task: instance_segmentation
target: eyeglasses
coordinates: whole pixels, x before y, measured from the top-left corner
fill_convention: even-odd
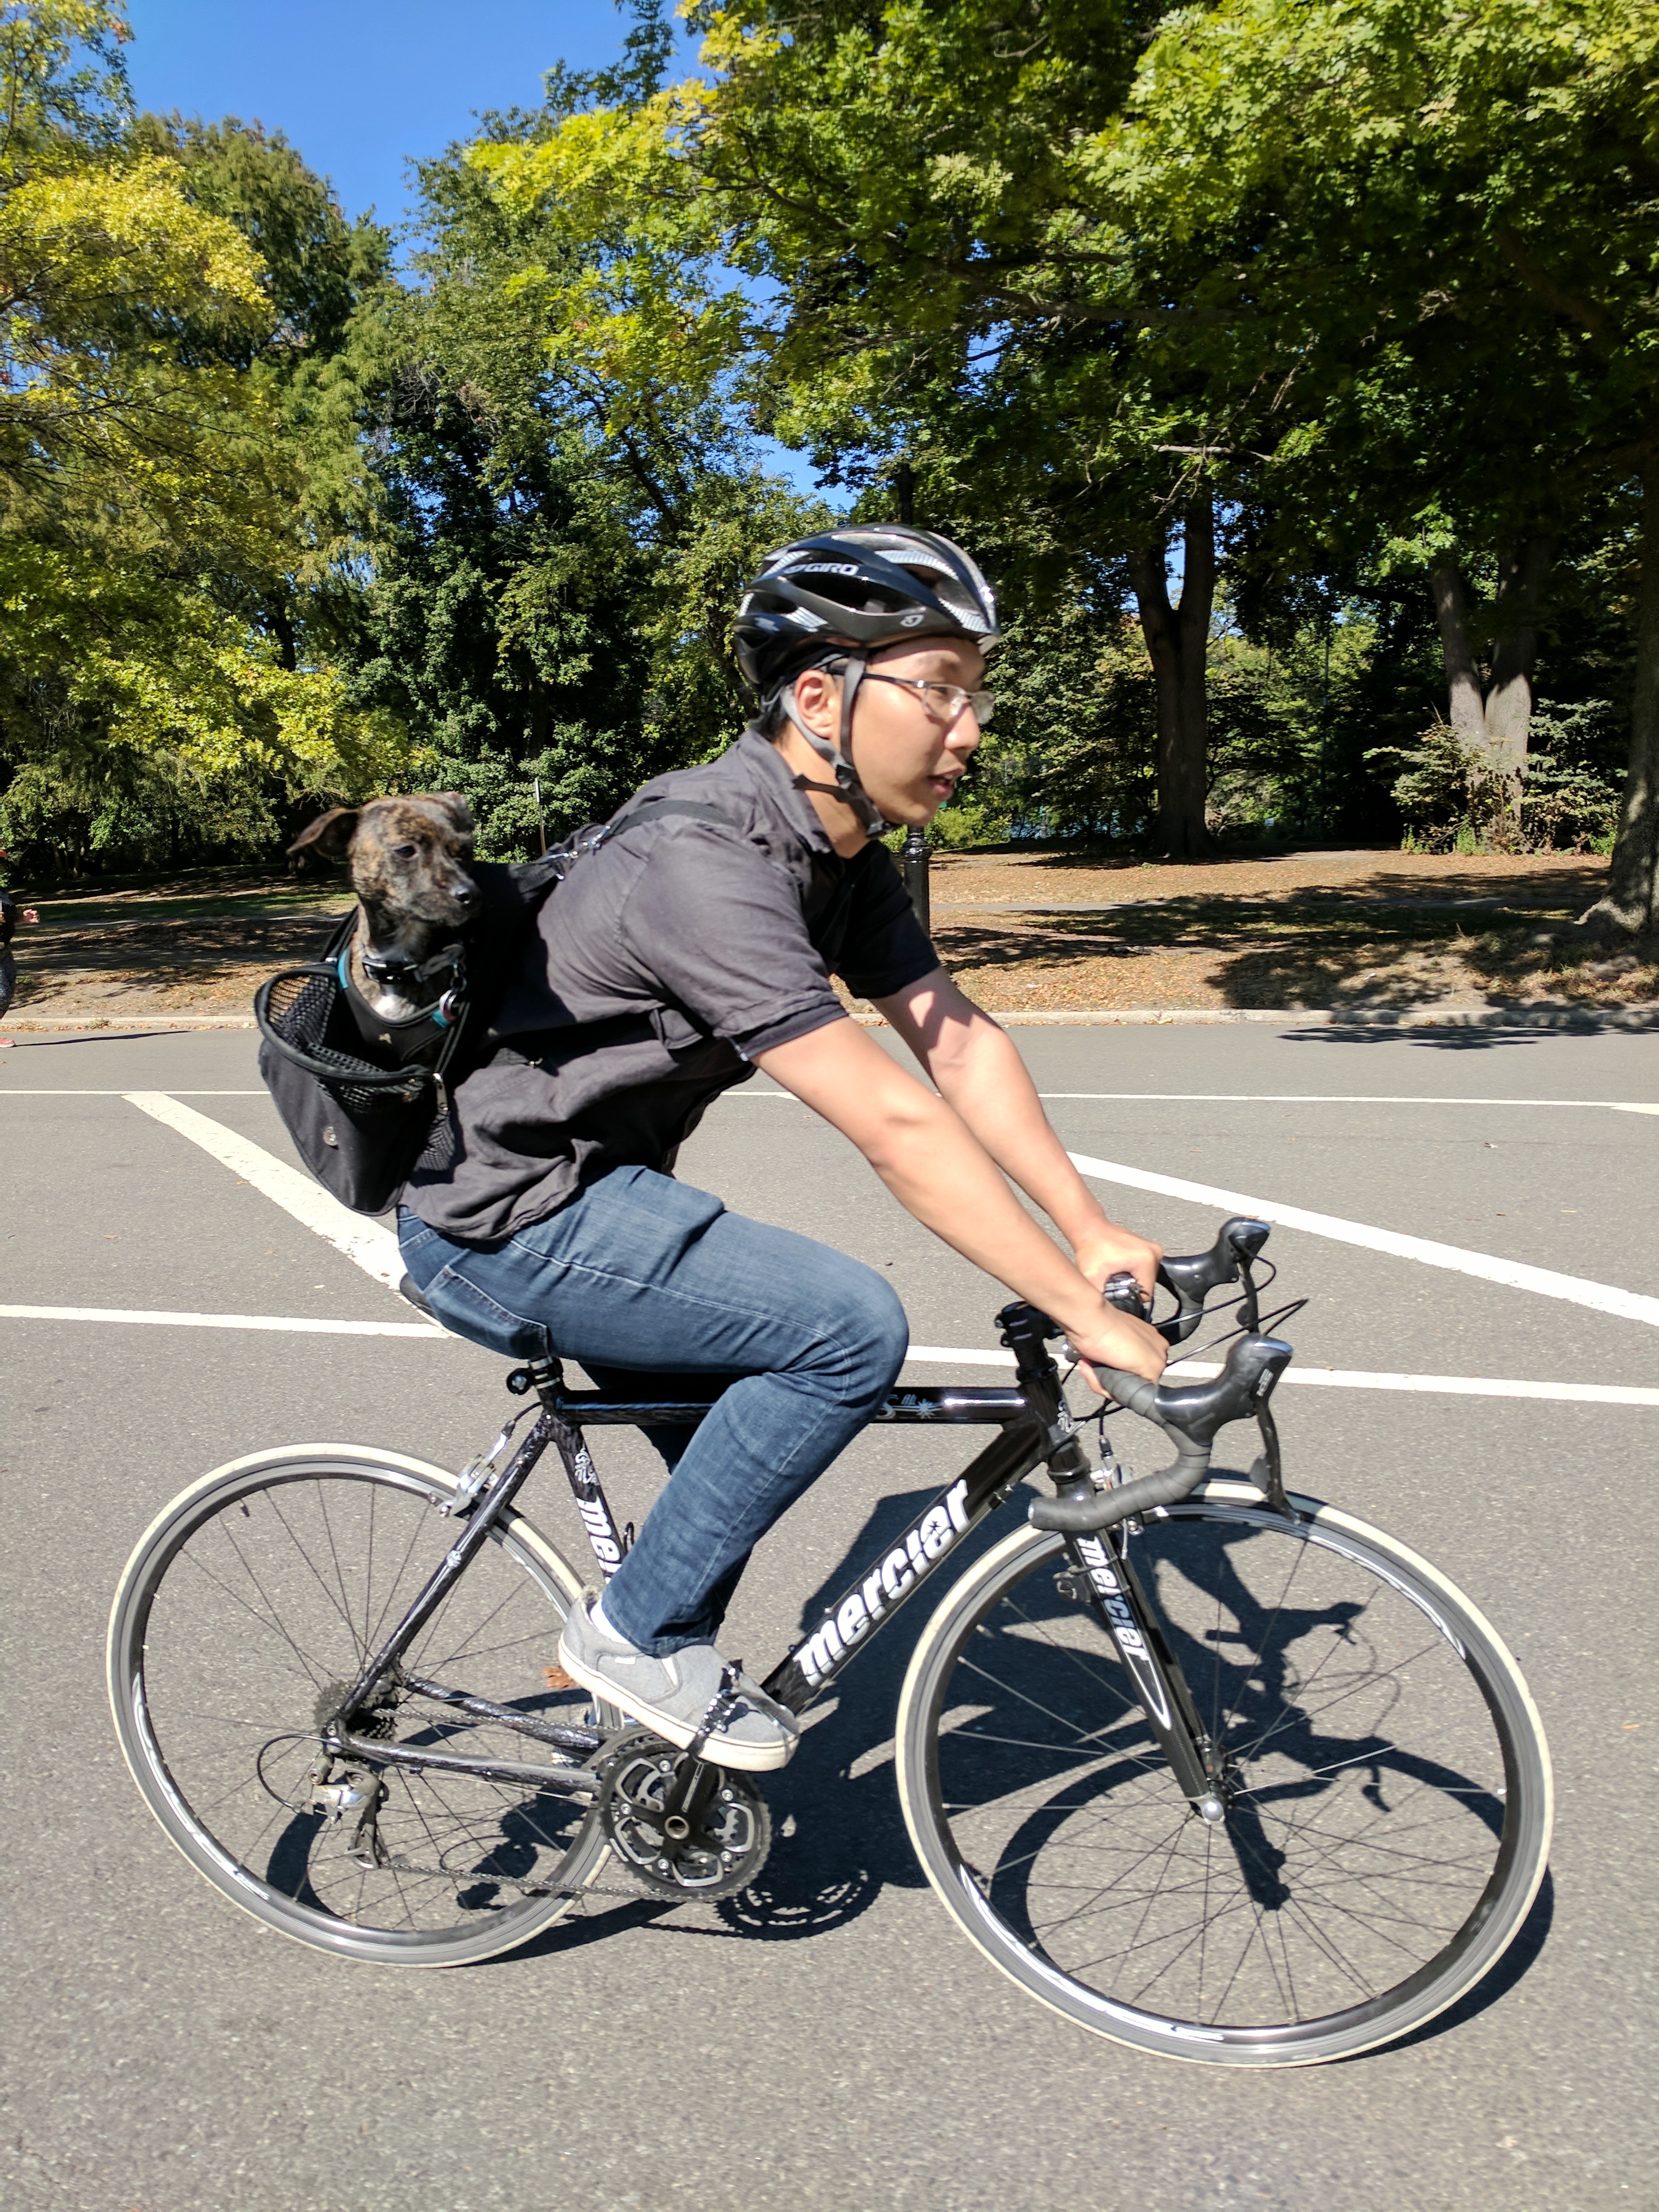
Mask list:
[[[947,729],[956,723],[966,709],[971,708],[977,724],[982,728],[992,720],[995,706],[994,694],[986,690],[969,691],[951,684],[923,679],[902,678],[866,670],[862,681],[883,683],[909,690],[921,696],[930,714],[941,717]],[[928,694],[939,694],[939,704],[935,706]]]

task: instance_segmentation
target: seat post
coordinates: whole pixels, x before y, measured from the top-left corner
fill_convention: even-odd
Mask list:
[[[565,1391],[565,1379],[562,1363],[556,1356],[528,1361],[526,1370],[530,1382],[544,1406],[550,1410],[557,1411]]]

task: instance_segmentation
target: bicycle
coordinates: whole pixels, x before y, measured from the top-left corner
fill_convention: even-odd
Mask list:
[[[1168,1433],[1178,1455],[1164,1473],[1127,1479],[1105,1437],[1093,1467],[1048,1347],[1054,1325],[1019,1303],[997,1316],[1017,1369],[1009,1386],[900,1389],[881,1420],[992,1425],[997,1434],[793,1645],[765,1680],[770,1695],[804,1712],[984,1521],[1045,1466],[1055,1487],[953,1581],[919,1638],[899,1698],[896,1760],[902,1814],[927,1879],[960,1929],[1021,1987],[1073,2021],[1144,2051],[1217,2063],[1296,2065],[1341,2057],[1394,2040],[1436,2016],[1480,1982],[1520,1929],[1545,1875],[1553,1813],[1549,1756],[1537,1712],[1512,1656],[1474,1605],[1395,1540],[1284,1485],[1270,1397],[1292,1349],[1261,1324],[1256,1274],[1267,1224],[1234,1220],[1208,1253],[1164,1261],[1168,1342],[1190,1338],[1212,1292],[1237,1283],[1236,1340],[1215,1379],[1179,1386],[1103,1373],[1115,1398]],[[571,1390],[551,1358],[514,1370],[507,1387],[530,1401],[460,1475],[369,1447],[313,1444],[257,1454],[210,1473],[165,1509],[138,1543],[118,1587],[110,1622],[109,1688],[124,1754],[152,1812],[200,1874],[270,1928],[345,1958],[411,1966],[464,1965],[510,1950],[569,1912],[614,1858],[635,1895],[683,1901],[729,1897],[755,1881],[770,1845],[767,1807],[753,1778],[672,1748],[548,1665],[580,1578],[514,1502],[550,1447],[562,1462],[601,1577],[625,1552],[585,1439],[592,1427],[695,1425],[708,1407]],[[1254,1415],[1261,1449],[1243,1476],[1209,1471],[1218,1431]],[[1139,1296],[1126,1276],[1108,1294],[1133,1308]]]

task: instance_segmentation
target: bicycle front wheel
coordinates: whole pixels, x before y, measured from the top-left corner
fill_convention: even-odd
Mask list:
[[[352,1446],[313,1445],[258,1455],[216,1470],[167,1506],[139,1542],[118,1587],[109,1629],[109,1690],[121,1748],[149,1807],[190,1863],[225,1896],[280,1933],[350,1958],[416,1966],[462,1964],[497,1955],[562,1917],[602,1865],[606,1849],[585,1799],[532,1779],[507,1781],[387,1762],[325,1773],[319,1728],[454,1540],[459,1523],[435,1510],[454,1494],[455,1477],[413,1460]],[[404,1658],[408,1673],[552,1724],[585,1723],[589,1696],[557,1673],[558,1636],[580,1585],[573,1571],[520,1516],[508,1510]],[[522,1765],[558,1759],[544,1744],[400,1686],[359,1727],[386,1742]],[[317,1784],[341,1780],[356,1800],[343,1814],[317,1808]]]
[[[1516,1933],[1544,1877],[1552,1820],[1551,1767],[1539,1716],[1513,1659],[1480,1613],[1432,1567],[1390,1538],[1318,1502],[1296,1498],[1292,1521],[1268,1510],[1248,1485],[1214,1481],[1129,1539],[1129,1554],[1206,1727],[1227,1755],[1224,1820],[1209,1826],[1188,1806],[1094,1609],[1059,1586],[1064,1540],[1020,1528],[951,1590],[924,1632],[905,1681],[898,1721],[899,1780],[905,1819],[931,1884],[970,1940],[1022,1987],[1083,2027],[1161,2055],[1222,2063],[1293,2066],[1337,2058],[1393,2040],[1441,2012],[1480,1980]]]

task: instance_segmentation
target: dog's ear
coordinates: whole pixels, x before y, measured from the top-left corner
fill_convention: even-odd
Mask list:
[[[470,803],[461,793],[451,792],[423,795],[428,803],[441,808],[449,817],[458,836],[471,838],[476,829]]]
[[[336,807],[328,811],[307,827],[287,849],[290,858],[310,851],[332,858],[343,855],[357,827],[361,809]]]

